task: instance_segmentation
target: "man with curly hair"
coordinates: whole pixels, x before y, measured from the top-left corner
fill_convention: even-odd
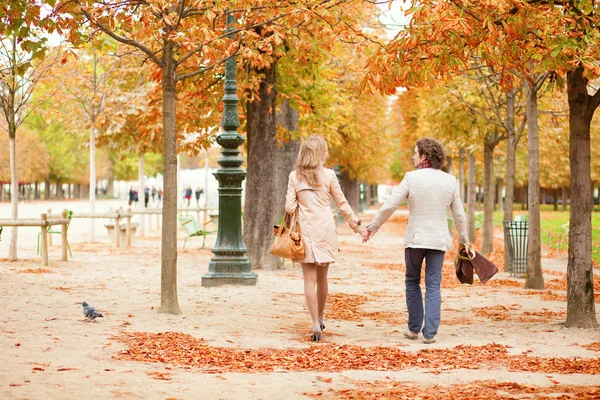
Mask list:
[[[395,188],[374,219],[367,227],[368,231],[367,240],[374,236],[383,223],[391,216],[404,200],[408,200],[409,212],[409,219],[404,238],[406,272],[405,279],[408,316],[408,329],[403,336],[413,340],[418,339],[419,332],[423,333],[424,343],[434,343],[440,322],[441,300],[440,286],[442,278],[442,268],[445,252],[451,248],[452,240],[445,211],[450,208],[458,234],[459,243],[468,246],[467,223],[456,177],[441,171],[446,159],[444,150],[440,142],[430,138],[421,138],[416,144],[413,159],[416,170],[407,173],[399,186]],[[423,307],[423,300],[420,284],[423,260],[425,260],[425,307]]]

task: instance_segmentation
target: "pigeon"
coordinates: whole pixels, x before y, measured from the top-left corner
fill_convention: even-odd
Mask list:
[[[103,318],[103,315],[99,312],[93,307],[88,305],[87,302],[82,302],[83,309],[83,313],[87,319],[92,321],[94,320],[98,317]]]

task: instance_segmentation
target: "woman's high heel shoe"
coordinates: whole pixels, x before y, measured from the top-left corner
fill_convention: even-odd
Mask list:
[[[311,337],[311,340],[315,342],[321,341],[322,337],[322,332],[320,328],[321,327],[315,326],[313,330],[313,333]]]

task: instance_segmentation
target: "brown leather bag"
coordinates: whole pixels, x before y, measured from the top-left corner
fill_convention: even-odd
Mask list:
[[[286,214],[280,226],[274,226],[275,239],[270,252],[273,255],[293,260],[303,259],[305,255],[305,249],[299,224],[297,220],[297,213],[294,213],[290,220],[290,214]],[[289,227],[286,227],[286,222],[289,222]]]
[[[473,284],[473,271],[475,270],[481,283],[484,284],[490,280],[498,271],[498,268],[490,261],[479,253],[473,250],[471,247],[467,248],[460,244],[455,263],[456,271],[456,275],[459,281],[464,284]]]

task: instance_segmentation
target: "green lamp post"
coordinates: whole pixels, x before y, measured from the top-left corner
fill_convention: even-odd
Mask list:
[[[212,251],[216,255],[210,260],[208,273],[202,276],[202,286],[217,286],[230,284],[243,285],[256,285],[257,275],[252,271],[250,262],[245,255],[247,251],[242,238],[241,200],[242,190],[241,184],[247,175],[240,167],[244,161],[239,157],[240,152],[238,148],[246,140],[237,131],[239,124],[237,108],[238,101],[236,79],[236,60],[234,56],[226,61],[225,81],[224,112],[222,123],[222,132],[217,138],[217,142],[222,148],[222,157],[218,161],[220,167],[214,175],[219,183],[219,207],[218,230],[216,243]],[[235,18],[233,13],[227,13],[226,21],[229,32],[234,30],[233,26]]]

